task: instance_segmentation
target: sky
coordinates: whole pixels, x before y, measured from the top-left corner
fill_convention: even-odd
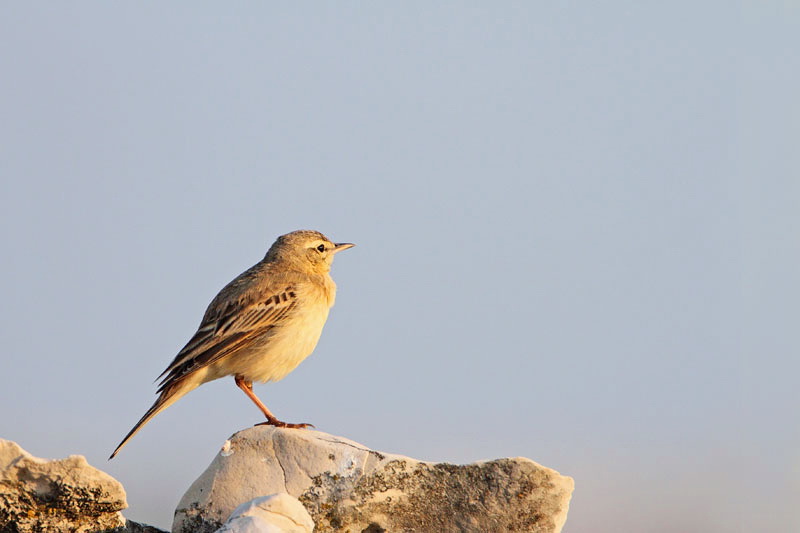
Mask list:
[[[156,417],[109,463],[106,457],[155,399],[155,379],[194,332],[209,301],[227,282],[261,258],[276,236],[297,229],[318,229],[335,241],[359,245],[336,258],[337,301],[315,353],[281,382],[255,386],[256,393],[283,420],[305,422],[376,449],[431,461],[465,462],[523,455],[576,479],[565,533],[796,531],[800,478],[797,379],[800,369],[800,240],[800,7],[794,2],[557,2],[235,3],[4,3],[0,8],[0,161],[2,376],[0,434],[42,458],[80,454],[125,485],[131,519],[169,529],[177,502],[231,434],[262,419],[230,377],[204,385]]]

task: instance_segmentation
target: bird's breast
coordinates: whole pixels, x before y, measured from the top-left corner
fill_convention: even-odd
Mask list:
[[[280,325],[272,329],[263,338],[256,341],[247,350],[233,354],[222,362],[225,368],[220,370],[226,374],[236,374],[244,376],[248,380],[256,382],[278,381],[297,367],[315,349],[328,316],[329,308],[325,300],[315,304],[299,305],[296,313]]]

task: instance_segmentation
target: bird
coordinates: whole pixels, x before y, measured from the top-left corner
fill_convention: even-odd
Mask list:
[[[108,459],[113,459],[135,434],[156,415],[202,384],[228,376],[234,376],[235,383],[261,411],[267,419],[260,424],[288,428],[314,427],[307,423],[287,423],[277,419],[253,391],[253,382],[274,382],[283,378],[300,364],[315,348],[336,296],[336,285],[329,273],[335,255],[355,245],[351,243],[335,243],[316,230],[298,230],[278,237],[269,249],[263,259],[228,283],[211,301],[196,332],[159,377],[158,398],[120,443]]]

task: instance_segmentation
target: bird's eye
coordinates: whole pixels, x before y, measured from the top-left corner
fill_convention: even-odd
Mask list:
[[[322,252],[326,251],[324,250],[326,249],[324,244],[320,244],[317,248],[316,246],[317,251]]]

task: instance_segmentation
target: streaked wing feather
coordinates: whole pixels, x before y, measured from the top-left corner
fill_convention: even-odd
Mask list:
[[[240,302],[229,302],[220,309],[220,313],[207,312],[204,320],[193,337],[176,356],[172,362],[159,378],[166,375],[160,383],[160,389],[199,368],[206,366],[243,347],[252,339],[281,324],[296,306],[297,296],[294,287],[288,286],[279,292],[270,294],[248,305],[236,305]]]
[[[181,365],[173,369],[161,383],[157,391],[159,393],[171,386],[183,377],[188,375],[195,370],[207,365],[232,352],[239,348],[248,341],[251,336],[244,332],[240,332],[226,338],[210,347],[195,357],[186,361]]]

